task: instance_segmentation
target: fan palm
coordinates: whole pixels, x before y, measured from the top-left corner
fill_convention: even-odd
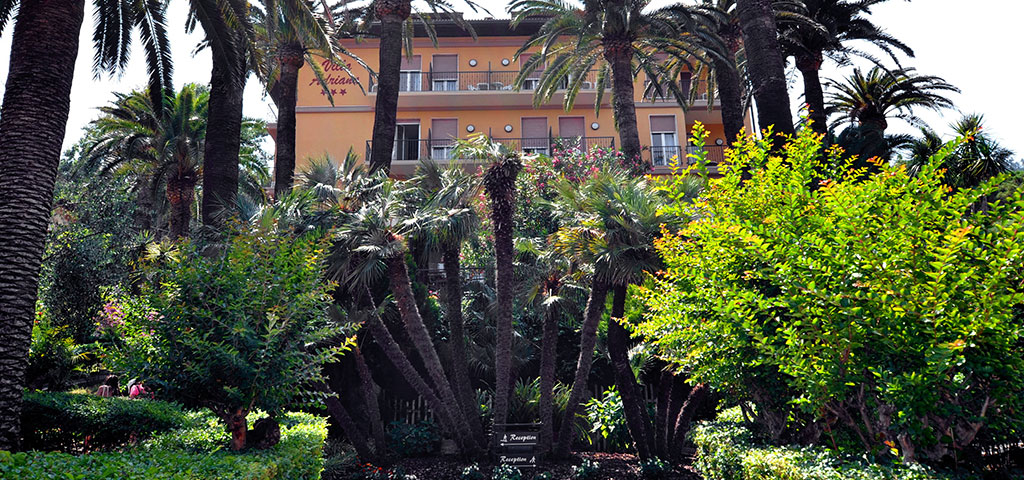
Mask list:
[[[910,68],[887,71],[876,65],[865,76],[859,68],[854,70],[853,75],[841,81],[829,80],[825,84],[829,88],[827,114],[837,113],[842,115],[831,126],[837,126],[846,123],[855,123],[881,134],[887,129],[889,119],[895,118],[907,121],[912,124],[922,123],[913,114],[914,107],[937,110],[954,106],[951,101],[943,95],[948,92],[959,92],[959,89],[936,76],[917,75],[914,69]]]
[[[366,169],[360,161],[358,156],[351,147],[340,165],[327,154],[317,157],[310,158],[307,165],[302,169],[299,175],[299,189],[309,191],[320,204],[321,208],[333,205],[337,206],[344,211],[349,211],[356,208],[361,198],[349,197],[347,193],[359,191],[355,187],[368,181]]]
[[[6,88],[0,113],[0,234],[5,240],[1,243],[0,288],[0,401],[0,450],[12,450],[18,447],[20,435],[20,410],[36,303],[38,278],[57,171],[70,105],[70,97],[85,9],[85,0],[54,1],[44,0],[0,0],[0,33],[15,15]],[[165,3],[157,0],[94,0],[97,11],[93,38],[96,49],[93,65],[96,73],[123,71],[128,61],[132,29],[138,27],[146,55],[151,95],[159,98],[171,84],[171,62],[165,24]]]
[[[703,28],[698,28],[703,11],[679,4],[647,11],[651,0],[586,0],[583,4],[549,0],[517,0],[509,6],[513,26],[533,17],[543,18],[544,22],[538,30],[517,52],[517,57],[532,49],[540,49],[524,65],[515,83],[519,88],[530,74],[544,66],[534,99],[535,106],[546,102],[567,82],[563,107],[570,110],[584,82],[594,78],[596,89],[595,110],[599,111],[607,83],[611,82],[613,111],[623,153],[629,161],[638,161],[641,151],[641,146],[635,111],[634,80],[636,69],[644,70],[655,86],[665,85],[679,100],[685,96],[680,90],[679,83],[665,73],[678,70],[663,67],[655,54],[668,55],[672,62],[684,62],[709,54],[705,46],[717,40]],[[592,77],[587,74],[593,70],[597,73]]]
[[[781,30],[779,39],[784,53],[795,58],[797,67],[803,78],[805,100],[809,109],[809,118],[815,131],[825,133],[828,127],[826,117],[824,96],[820,74],[820,70],[825,57],[829,57],[841,64],[848,64],[850,55],[864,57],[878,63],[871,55],[852,47],[850,43],[857,40],[869,43],[881,49],[898,63],[897,51],[913,57],[913,50],[867,19],[870,8],[888,0],[804,0],[806,15],[814,21],[816,25],[798,24],[786,25]]]
[[[951,155],[953,163],[948,171],[952,174],[953,185],[960,188],[971,188],[979,185],[990,178],[1009,171],[1012,163],[1013,152],[1003,147],[983,129],[984,119],[982,114],[967,114],[951,126],[955,134],[963,140]]]

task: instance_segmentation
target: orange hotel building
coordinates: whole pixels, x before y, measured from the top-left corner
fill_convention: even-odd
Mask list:
[[[593,146],[613,146],[618,143],[610,104],[611,92],[606,90],[600,116],[594,113],[595,92],[593,79],[584,83],[571,112],[563,110],[561,93],[540,108],[533,108],[533,79],[527,80],[520,92],[512,88],[525,54],[517,61],[514,55],[540,23],[523,23],[513,30],[506,19],[471,20],[478,37],[474,39],[450,19],[436,18],[437,48],[420,28],[415,31],[413,58],[403,58],[396,141],[391,173],[398,178],[410,176],[421,159],[472,164],[473,160],[450,159],[454,140],[482,131],[495,139],[529,151],[546,153],[558,137]],[[375,89],[367,72],[357,65],[351,67],[366,90],[364,94],[340,68],[323,62],[334,101],[332,106],[310,68],[300,69],[296,115],[297,168],[301,168],[309,158],[325,154],[341,160],[351,147],[362,156],[368,154],[374,116]],[[697,120],[706,125],[711,135],[708,141],[709,160],[720,158],[724,135],[719,108],[708,109],[707,100],[699,101],[685,112],[671,99],[642,97],[647,78],[641,73],[636,80],[636,110],[645,159],[654,163],[654,173],[667,173],[669,160],[682,153],[687,133]],[[376,70],[378,59],[378,41],[374,39],[357,42],[348,39],[345,46]]]

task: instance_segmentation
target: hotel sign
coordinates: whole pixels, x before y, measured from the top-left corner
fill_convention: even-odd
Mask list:
[[[325,75],[323,79],[325,84],[331,95],[347,95],[348,92],[346,87],[356,85],[355,80],[347,73],[343,67],[330,61],[325,59],[319,63]],[[314,75],[306,87],[316,87],[320,89],[320,95],[326,96],[328,92],[320,84],[320,80]],[[352,72],[352,65],[350,61],[346,66]]]

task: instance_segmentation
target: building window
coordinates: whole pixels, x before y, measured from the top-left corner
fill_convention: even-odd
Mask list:
[[[407,92],[416,92],[422,90],[422,72],[417,70],[402,70],[400,73],[400,91]]]
[[[420,147],[420,127],[418,123],[398,123],[396,127],[395,143],[393,155],[393,160],[418,160]]]
[[[521,119],[521,131],[523,136],[521,144],[522,149],[525,153],[536,154],[548,154],[548,150],[550,143],[547,121],[547,117],[530,117]]]
[[[653,165],[658,166],[668,166],[673,158],[680,155],[681,148],[678,141],[675,122],[675,116],[670,115],[666,116],[650,116],[651,130],[651,156]]]
[[[454,79],[433,79],[432,91],[458,91],[458,82]]]
[[[431,129],[430,133],[431,141],[431,145],[430,158],[434,160],[451,160],[453,151],[458,137],[458,119],[433,119],[431,123]]]
[[[433,54],[431,73],[431,89],[435,91],[454,91],[458,90],[458,55],[444,54]]]

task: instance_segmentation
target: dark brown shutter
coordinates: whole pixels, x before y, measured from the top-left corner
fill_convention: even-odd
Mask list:
[[[432,78],[435,80],[453,80],[457,79],[458,63],[458,55],[437,54],[433,55],[432,64]]]
[[[529,118],[521,118],[522,126],[523,148],[548,148],[548,133],[547,118],[543,117],[531,117]]]
[[[431,123],[431,140],[432,146],[447,146],[454,145],[456,137],[458,138],[458,119],[433,119]]]
[[[675,115],[658,116],[650,115],[651,132],[676,132]]]

